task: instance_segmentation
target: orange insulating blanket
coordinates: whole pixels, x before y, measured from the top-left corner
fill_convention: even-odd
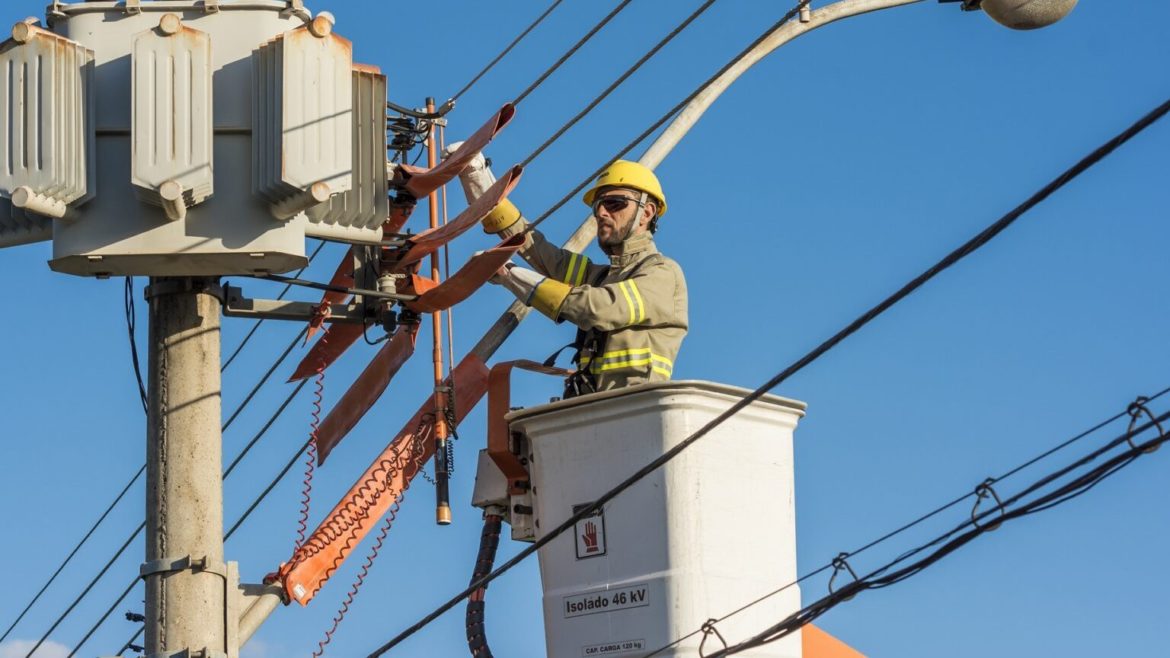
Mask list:
[[[278,575],[289,597],[304,605],[310,601],[348,555],[391,508],[432,456],[435,449],[433,417],[435,412],[433,398],[429,395],[418,410],[308,539],[280,569]],[[444,383],[454,389],[456,420],[461,421],[486,393],[489,371],[481,359],[474,355],[467,355]]]

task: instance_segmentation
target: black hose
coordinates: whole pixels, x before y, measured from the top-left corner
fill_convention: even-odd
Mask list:
[[[471,655],[477,658],[493,658],[487,641],[485,626],[485,598],[487,585],[485,584],[470,595],[466,611],[466,629],[468,644]],[[489,514],[484,516],[484,525],[481,535],[480,546],[471,582],[474,583],[490,573],[494,565],[503,520],[500,515]]]

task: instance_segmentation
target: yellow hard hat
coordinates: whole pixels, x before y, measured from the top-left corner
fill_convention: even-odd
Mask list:
[[[583,200],[586,205],[592,207],[595,195],[599,189],[606,187],[618,187],[632,189],[647,193],[658,202],[658,217],[664,216],[667,209],[666,200],[659,180],[650,169],[636,162],[621,160],[617,160],[601,173],[590,189],[585,192]]]

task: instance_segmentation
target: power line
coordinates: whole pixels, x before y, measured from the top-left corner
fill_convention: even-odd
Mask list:
[[[129,545],[145,528],[145,521],[143,521],[111,558],[84,590],[58,618],[33,648],[33,652],[44,642],[53,631],[74,609],[128,547]],[[302,328],[282,354],[254,387],[222,426],[221,430],[225,432],[255,396],[258,391],[267,381],[301,339],[308,328]],[[283,411],[287,405],[287,400],[266,424],[260,434],[254,437],[236,459],[230,468],[234,468],[243,457]],[[128,489],[145,471],[145,463],[127,486]],[[121,498],[120,495],[107,509],[103,516],[109,513]],[[289,399],[299,391],[301,387],[297,387]],[[29,657],[33,654],[30,650]]]
[[[262,318],[255,322],[245,337],[232,353],[225,361],[221,368],[221,373],[225,371],[242,351],[265,320]],[[325,241],[321,241],[308,259],[310,265],[326,244]],[[287,283],[275,300],[282,300],[285,296],[293,287],[291,283]],[[300,277],[308,266],[304,267],[293,274],[294,278]]]
[[[0,643],[5,639],[50,586],[145,471],[145,462],[127,483],[25,607],[0,638]],[[146,407],[145,388],[142,381],[136,344],[134,339],[135,329],[135,316],[132,278],[126,276],[124,301],[133,363],[143,401],[145,411]],[[255,387],[221,429],[226,430],[282,361],[285,359],[303,335],[302,332]],[[259,320],[220,370],[224,371],[246,345],[263,320]],[[228,474],[262,434],[253,439],[228,469]],[[310,264],[320,252],[326,243],[323,240],[309,257]],[[288,283],[276,299],[282,299],[292,286]],[[302,272],[307,268],[302,268],[297,274]],[[269,421],[269,425],[274,421],[275,417]]]
[[[786,13],[755,40],[700,85],[690,94],[669,110],[609,160],[586,178],[582,182],[534,220],[526,230],[532,230],[578,194],[609,166],[625,155],[663,125],[706,89],[711,84],[729,70],[741,59],[766,39],[776,30],[788,22],[809,4],[810,0],[800,0],[795,7]]]
[[[114,508],[143,473],[146,467],[145,463],[125,486],[77,544],[16,618],[0,638],[0,643],[7,637],[68,564]]]
[[[562,0],[555,0],[553,3],[477,74],[457,92],[451,97],[451,101],[455,101],[472,87],[522,40],[546,18],[558,6],[564,1]]]
[[[293,389],[269,419],[253,437],[225,470],[222,477],[225,481],[254,446],[268,431],[306,384],[308,380],[302,380]],[[82,647],[130,593],[138,580],[136,577],[74,647],[67,658],[72,656],[79,651]],[[127,543],[137,537],[145,527],[145,520],[136,530]],[[110,563],[118,559],[127,546],[125,544],[122,549],[112,558]],[[225,541],[235,531],[239,523],[225,535]],[[245,519],[257,503],[244,515]],[[271,487],[260,497],[266,496]],[[134,642],[137,635],[129,641]]]
[[[1135,404],[1145,405],[1158,399],[1170,392],[1170,386],[1147,398],[1139,397],[1135,403],[1130,404],[1127,408],[1015,467],[1003,474],[985,481],[983,486],[990,482],[996,484],[1001,483],[1042,460],[1097,432],[1127,415],[1131,415]],[[817,569],[754,600],[720,617],[711,619],[707,624],[641,657],[651,658],[701,633],[711,624],[718,624],[782,592],[834,567],[832,561]],[[971,498],[978,495],[981,488],[974,489],[891,531],[857,549],[841,555],[846,555],[851,559],[909,530]]]
[[[1160,423],[1170,418],[1169,411],[1137,428],[1131,428],[1118,437],[1067,466],[1041,478],[1014,496],[1002,501],[996,497],[996,505],[977,514],[974,509],[970,519],[937,538],[859,578],[789,616],[782,621],[749,639],[711,655],[715,658],[734,654],[781,639],[811,622],[831,609],[864,591],[892,586],[912,577],[973,540],[1009,521],[1053,508],[1080,496],[1170,439],[1161,429]],[[1059,479],[1092,462],[1128,441],[1131,447],[1051,491],[1012,509],[1010,507]],[[1158,437],[1135,446],[1131,440],[1152,427],[1160,429]],[[911,557],[941,544],[939,548],[925,557],[893,572],[886,573]],[[840,563],[835,561],[835,568],[840,568]]]
[[[370,658],[379,656],[435,619],[479,588],[489,583],[602,507],[618,495],[671,460],[725,421],[810,364],[936,276],[989,242],[1028,211],[1170,111],[1170,99],[1078,162],[1021,204],[962,245],[798,360],[784,369],[675,446],[643,467],[589,505],[582,508],[557,527],[519,553],[499,568],[470,586],[371,654]],[[792,17],[807,0],[785,16]]]
[[[305,442],[291,457],[283,468],[270,482],[254,500],[240,517],[224,535],[225,543],[237,531],[281,480],[287,475],[294,465],[298,463],[302,454],[310,446],[311,440]],[[124,652],[140,637],[144,631],[141,627],[121,648],[118,652],[119,656]],[[129,588],[122,595],[106,613],[100,621],[104,621],[129,593]],[[96,626],[86,635],[86,639],[96,630]],[[80,644],[72,651],[75,653],[80,648]],[[308,381],[302,380],[301,387]],[[67,658],[72,658],[72,652]],[[131,586],[137,583],[137,579]]]
[[[619,13],[633,0],[622,0],[619,4],[561,56],[556,62],[543,73],[512,101],[513,106],[517,105],[541,84]]]
[[[521,163],[520,167],[526,167],[546,149],[599,104],[646,62],[687,27],[713,4],[716,0],[706,0],[703,4],[648,51],[598,96],[559,129],[525,159]]]

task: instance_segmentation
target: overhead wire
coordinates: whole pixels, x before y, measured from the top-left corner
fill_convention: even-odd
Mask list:
[[[253,501],[232,526],[225,534],[223,540],[227,542],[246,521],[277,485],[292,469],[300,460],[305,451],[311,444],[311,439],[305,441],[292,455],[285,465]],[[118,651],[117,655],[124,653],[143,633],[144,629],[140,628]],[[128,594],[137,581],[121,595],[123,596],[107,611],[105,617],[109,616],[112,612]],[[302,385],[308,381],[303,380]],[[72,654],[66,658],[71,658]]]
[[[225,470],[222,477],[226,481],[227,479],[261,438],[266,434],[308,382],[308,380],[301,380],[291,391],[277,409],[234,459]],[[92,636],[129,594],[140,579],[134,578],[122,593],[74,647],[67,658],[73,656]],[[136,538],[138,534],[145,529],[145,521],[137,529],[128,542]],[[111,559],[111,563],[120,557],[121,551]],[[225,540],[234,532],[235,527],[225,535]],[[264,492],[261,499],[268,494],[269,489]],[[297,451],[298,458],[304,448]],[[131,643],[138,637],[130,639]]]
[[[586,115],[594,109],[619,86],[660,50],[671,41],[709,8],[717,0],[706,0],[699,7],[649,50],[620,76],[588,104],[521,162],[520,167],[526,167]]]
[[[1022,203],[873,307],[799,359],[785,368],[669,450],[644,466],[590,504],[581,508],[558,526],[524,549],[506,563],[455,596],[375,651],[370,658],[381,655],[438,617],[479,588],[497,578],[573,527],[579,521],[593,514],[611,500],[674,458],[728,419],[813,362],[939,274],[985,245],[1019,219],[1022,215],[1147,128],[1170,111],[1169,99],[1070,167]],[[793,17],[808,0],[804,0],[785,17]]]
[[[656,131],[703,92],[708,86],[729,70],[740,60],[782,26],[787,23],[809,4],[810,0],[800,0],[796,5],[762,33],[759,37],[741,51],[714,74],[708,78],[686,97],[671,108],[617,153],[549,208],[542,213],[526,228],[526,232],[534,230],[535,228],[577,195],[611,165],[635,148],[639,144]]]
[[[606,16],[597,23],[559,58],[554,64],[547,69],[512,101],[512,106],[517,106],[570,58],[589,40],[623,10],[629,5],[632,0],[621,0]]]
[[[61,573],[145,471],[146,467],[144,463],[105,509],[20,613],[0,637],[0,643],[9,635]],[[124,302],[128,332],[130,339],[131,357],[145,413],[147,409],[146,391],[141,373],[140,360],[135,339],[136,318],[133,281],[131,277],[126,277],[124,288]],[[247,335],[221,368],[221,372],[225,371],[248,343],[264,319],[255,323]],[[327,242],[321,241],[309,257],[309,264],[315,259]],[[292,286],[288,283],[277,297],[279,301],[288,293]],[[298,277],[307,267],[296,272]]]
[[[1130,404],[1123,410],[1047,450],[1014,467],[998,477],[990,478],[984,482],[1002,483],[1024,470],[1090,436],[1129,414],[1134,404]],[[919,525],[969,499],[979,495],[979,487],[949,501],[852,551],[843,554],[851,559]],[[745,611],[786,590],[833,568],[835,563],[831,561],[793,581],[788,583],[761,596],[720,617],[710,619],[708,623],[718,624]],[[647,654],[639,658],[651,658],[662,653],[703,632],[703,626]],[[1170,393],[1170,386],[1148,397],[1138,397],[1145,405]]]
[[[126,541],[107,562],[105,566],[83,591],[55,621],[49,631],[44,634],[33,651],[39,646],[74,609],[108,570],[121,556],[133,541],[145,528],[144,520],[133,532]],[[261,388],[289,355],[304,335],[308,328],[302,328],[282,354],[252,389],[222,426],[220,431],[226,431],[239,416]],[[225,472],[225,478],[252,448],[285,409],[290,401],[301,389],[299,385],[264,426],[260,433],[253,437]],[[129,488],[145,470],[145,464],[126,487]],[[29,657],[33,654],[30,650]]]
[[[711,658],[731,655],[778,640],[791,634],[840,604],[867,590],[885,588],[901,582],[919,573],[978,537],[997,528],[1008,521],[1047,510],[1076,498],[1170,440],[1170,435],[1162,431],[1161,422],[1170,419],[1169,411],[1135,428],[1132,424],[1126,432],[1070,464],[1041,478],[1015,495],[1003,500],[996,499],[996,505],[977,513],[973,510],[970,518],[953,529],[836,590],[830,589],[830,594],[788,616],[783,620],[749,639],[711,654]],[[1010,507],[1060,479],[1091,463],[1126,442],[1131,444],[1129,448],[1047,493],[1014,508]],[[1158,427],[1159,436],[1136,446],[1132,440],[1152,427]],[[890,573],[894,567],[935,546],[940,546],[935,551],[917,561]]]
[[[241,352],[251,339],[265,320],[262,318],[253,323],[253,325],[242,341],[225,361],[221,368],[221,373],[226,371],[231,364]],[[321,240],[308,259],[310,265],[327,243]],[[294,285],[288,282],[275,299],[281,301]],[[299,278],[309,266],[307,265],[293,274],[293,278]]]
[[[488,64],[457,92],[451,97],[451,101],[455,101],[471,88],[532,31],[564,1],[562,0],[555,0],[531,23],[500,52]]]

